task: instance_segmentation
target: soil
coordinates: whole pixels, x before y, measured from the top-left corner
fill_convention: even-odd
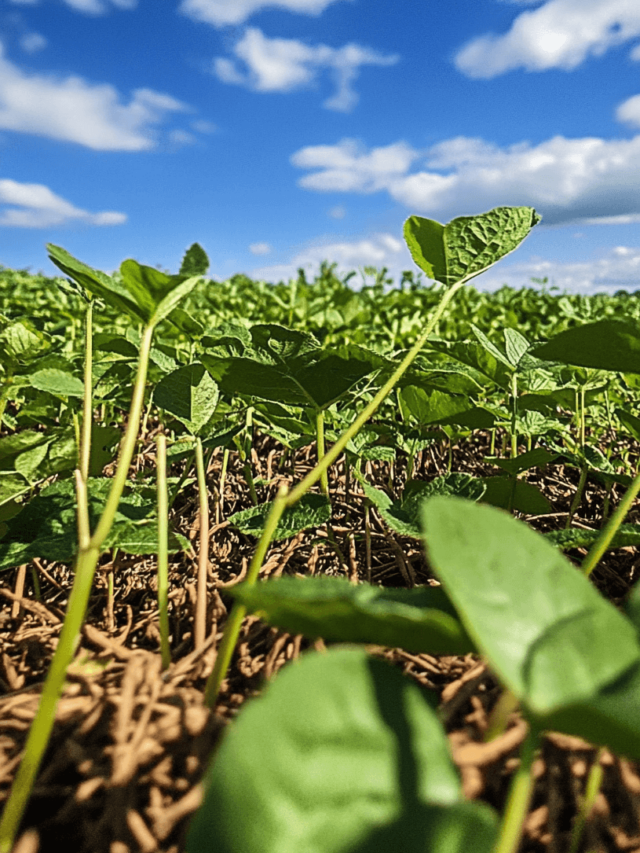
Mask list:
[[[203,706],[203,689],[213,664],[231,600],[224,590],[242,580],[256,542],[228,525],[228,515],[252,505],[240,462],[232,452],[223,496],[218,495],[222,453],[215,452],[207,474],[211,506],[207,637],[204,647],[194,651],[192,635],[196,595],[198,536],[197,495],[193,487],[180,495],[172,513],[173,525],[192,541],[193,552],[170,556],[170,613],[173,663],[167,672],[161,672],[154,558],[102,556],[80,646],[66,683],[50,745],[13,853],[49,853],[63,849],[86,853],[182,853],[189,819],[202,799],[201,778],[221,734],[238,710],[287,664],[314,643],[276,630],[251,617],[244,620],[240,641],[214,713]],[[534,766],[535,788],[520,850],[524,853],[566,853],[592,763],[601,762],[604,781],[586,825],[579,851],[640,851],[640,766],[573,737],[548,732]],[[36,559],[31,566],[3,573],[0,589],[0,802],[6,799],[38,701],[41,686],[57,641],[72,581],[70,568]],[[480,658],[407,654],[404,650],[370,647],[372,653],[385,658],[437,695],[466,797],[485,801],[502,811],[527,726],[516,712],[511,713],[506,731],[488,743],[483,740],[502,689]],[[329,478],[334,514],[332,526],[339,553],[323,528],[272,545],[261,576],[329,574],[393,587],[429,583],[434,579],[418,542],[391,534],[372,510],[371,552],[365,546],[363,501],[358,483],[351,479],[346,493],[343,462],[331,469]],[[266,436],[256,439],[252,461],[260,502],[273,498],[280,483],[298,481],[314,464],[313,446],[283,458],[282,448]],[[528,476],[553,503],[554,514],[526,519],[539,531],[564,527],[580,473],[575,469],[553,464]],[[591,577],[604,596],[619,606],[631,587],[640,559],[634,547],[610,551]],[[478,434],[452,449],[452,469],[485,476],[497,470],[482,460],[489,452],[489,436]],[[573,524],[593,528],[601,527],[605,490],[590,480]],[[449,449],[436,444],[419,454],[415,476],[427,480],[447,471]],[[400,490],[406,475],[402,464],[371,462],[366,465],[370,481]],[[152,437],[137,462],[138,470],[154,471]],[[613,487],[611,506],[622,496],[621,487]],[[584,550],[568,554],[578,563]],[[108,594],[110,576],[113,582],[113,599]]]

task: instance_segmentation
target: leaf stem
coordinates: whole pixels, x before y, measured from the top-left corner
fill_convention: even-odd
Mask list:
[[[602,530],[598,538],[584,559],[581,566],[583,573],[588,577],[596,566],[609,546],[614,536],[632,505],[640,489],[640,473],[638,473],[614,512]]]
[[[25,749],[0,821],[0,853],[9,853],[29,798],[54,725],[58,701],[63,689],[67,669],[77,648],[102,544],[110,531],[126,481],[136,442],[144,394],[153,326],[147,326],[142,337],[138,366],[127,428],[121,445],[117,468],[106,504],[94,535],[82,544],[76,560],[74,580],[60,637],[43,688],[38,708],[26,742]],[[84,482],[79,475],[77,482]]]
[[[235,603],[228,617],[213,669],[205,687],[204,702],[209,707],[213,707],[219,693],[222,682],[226,675],[246,611],[243,605]],[[272,538],[275,532],[279,521],[286,507],[287,487],[282,485],[272,505],[266,521],[264,531],[259,541],[251,562],[244,585],[252,585],[256,583],[261,568]]]
[[[324,411],[318,409],[316,419],[316,430],[317,452],[318,462],[321,461],[325,454],[324,421]],[[321,490],[325,496],[329,497],[328,474],[326,469],[321,473],[320,480],[320,484]]]
[[[342,452],[348,443],[376,411],[392,390],[416,357],[455,294],[463,286],[464,280],[453,285],[446,293],[418,339],[388,380],[350,426],[322,458],[311,472],[288,494],[285,488],[281,489],[271,508],[264,530],[254,554],[249,572],[245,583],[255,583],[279,519],[286,508],[293,505],[304,496]],[[226,673],[240,632],[242,621],[246,612],[245,607],[235,604],[227,621],[214,667],[205,689],[205,702],[210,708],[214,705]]]
[[[163,670],[167,669],[171,662],[171,656],[169,640],[168,601],[168,498],[166,444],[166,436],[161,432],[156,437],[157,452],[156,457],[158,531],[157,582],[158,587],[157,594],[159,613],[160,639],[162,666]]]
[[[200,649],[204,645],[206,634],[207,588],[207,577],[209,550],[209,504],[203,453],[202,441],[199,436],[196,440],[196,466],[198,485],[199,507],[199,547],[196,604],[194,624],[194,649]]]
[[[568,853],[577,853],[587,821],[593,808],[596,799],[601,787],[603,776],[603,768],[600,762],[600,759],[603,753],[603,748],[600,748],[597,753],[594,762],[591,766],[587,780],[584,798],[572,829],[571,845]]]
[[[82,431],[80,446],[80,473],[84,481],[88,481],[91,449],[91,439],[93,415],[92,361],[92,328],[93,300],[87,305],[86,318],[84,376],[84,385]]]
[[[520,766],[513,777],[504,815],[499,839],[493,853],[516,853],[518,848],[533,789],[533,781],[532,768],[539,735],[538,731],[530,723],[530,728],[522,748],[520,756]]]

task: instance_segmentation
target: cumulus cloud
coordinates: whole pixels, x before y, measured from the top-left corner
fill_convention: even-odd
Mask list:
[[[111,4],[117,8],[127,10],[134,9],[137,5],[137,0],[63,0],[71,8],[82,13],[96,15],[100,15],[105,13],[110,10]]]
[[[95,226],[123,225],[127,218],[125,214],[112,211],[93,213],[78,208],[54,193],[46,186],[41,184],[19,183],[9,179],[0,179],[0,226],[9,227],[38,228],[47,228],[76,223]]]
[[[45,48],[47,44],[47,39],[39,33],[34,32],[28,33],[22,36],[20,40],[20,46],[24,52],[31,54],[35,53]]]
[[[399,276],[402,270],[412,268],[413,262],[404,242],[395,236],[388,233],[378,233],[354,241],[338,240],[325,240],[304,248],[297,252],[289,262],[257,269],[251,271],[251,276],[259,279],[276,282],[296,277],[298,268],[302,268],[313,276],[318,270],[321,262],[328,260],[337,264],[338,275],[343,275],[353,270],[361,269],[366,266],[387,267],[393,276]]]
[[[153,129],[171,112],[188,110],[187,106],[168,95],[144,88],[134,90],[128,103],[122,103],[118,91],[112,85],[91,83],[78,76],[63,77],[24,72],[5,58],[0,44],[0,129],[32,134],[79,144],[95,150],[141,151],[155,147]]]
[[[313,85],[323,69],[328,69],[333,76],[336,86],[335,94],[323,102],[326,108],[346,112],[350,111],[357,102],[358,96],[352,87],[362,65],[390,66],[396,63],[400,57],[390,55],[386,56],[375,51],[355,44],[348,44],[337,49],[324,45],[310,46],[298,40],[266,37],[258,28],[247,28],[244,34],[234,47],[235,59],[220,57],[214,60],[213,71],[222,82],[244,86],[259,92],[287,92]]]
[[[613,47],[640,36],[640,4],[635,0],[548,0],[541,7],[522,12],[514,21],[509,31],[501,35],[489,33],[472,40],[459,51],[455,58],[456,67],[469,77],[489,79],[517,68],[533,71],[542,71],[554,68],[573,70],[591,56],[600,56]]]
[[[258,242],[250,245],[249,248],[250,252],[255,255],[265,255],[271,253],[271,247],[269,243],[263,242]]]
[[[616,111],[616,118],[621,122],[629,124],[633,126],[640,127],[640,95],[637,95],[630,98],[619,105]]]
[[[342,219],[346,216],[346,209],[342,206],[335,206],[328,211],[328,215],[332,218],[337,220]]]
[[[292,155],[291,160],[292,164],[299,168],[320,170],[299,179],[299,185],[311,190],[368,193],[389,188],[404,177],[415,160],[419,157],[419,153],[402,141],[368,151],[361,143],[352,139],[344,139],[337,145],[322,145],[305,147]]]
[[[494,290],[506,283],[513,287],[531,286],[531,278],[548,278],[548,286],[555,286],[565,291],[589,293],[623,290],[632,291],[640,290],[640,247],[617,246],[598,257],[581,262],[562,262],[546,259],[533,259],[529,261],[513,263],[491,269],[477,279],[477,286],[485,290]]]
[[[340,0],[183,0],[178,10],[193,19],[211,24],[216,27],[241,24],[254,14],[264,9],[273,8],[282,9],[292,12],[310,15],[320,15],[329,5]]]
[[[479,139],[460,137],[442,142],[421,153],[400,142],[368,151],[349,139],[332,146],[311,146],[296,152],[291,159],[293,165],[313,171],[299,180],[299,186],[316,191],[370,193],[384,190],[413,212],[445,221],[457,215],[470,214],[499,205],[533,205],[543,216],[546,224],[634,221],[640,214],[640,134],[629,140],[605,140],[598,138],[568,139],[559,135],[534,146],[525,142],[502,148]],[[418,168],[410,171],[418,159]]]

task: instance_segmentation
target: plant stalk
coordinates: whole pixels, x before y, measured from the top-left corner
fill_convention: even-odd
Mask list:
[[[223,636],[217,654],[213,670],[207,682],[204,697],[205,704],[209,707],[213,707],[228,669],[246,611],[245,607],[239,603],[235,603],[225,625]],[[267,518],[263,534],[254,553],[247,575],[245,583],[251,585],[255,584],[271,541],[281,517],[286,507],[287,486],[282,486],[279,491]]]
[[[420,336],[391,376],[351,425],[340,437],[307,476],[289,493],[282,489],[273,504],[266,523],[264,531],[258,543],[245,584],[255,582],[279,519],[286,508],[292,506],[316,484],[342,452],[348,443],[371,417],[393,389],[406,370],[411,365],[457,291],[463,286],[464,282],[460,281],[453,285],[446,293]],[[229,665],[239,634],[245,609],[235,604],[225,626],[221,644],[215,664],[205,690],[205,702],[210,708],[214,705]]]
[[[80,473],[84,481],[88,480],[89,474],[93,412],[92,363],[92,325],[93,303],[91,300],[87,306],[86,321],[84,375],[84,385],[82,431],[80,446]]]
[[[137,373],[126,432],[121,444],[117,468],[106,504],[94,534],[86,541],[86,522],[79,524],[80,548],[76,561],[74,580],[60,637],[43,688],[39,705],[26,742],[25,749],[0,821],[0,853],[10,852],[44,755],[55,720],[57,706],[64,684],[67,669],[72,660],[77,648],[102,544],[110,531],[127,478],[128,471],[135,448],[143,401],[153,329],[152,325],[146,327],[142,336]],[[79,512],[83,514],[87,499],[82,490],[84,483],[80,474],[75,483],[82,483],[79,493]]]
[[[196,440],[196,466],[198,485],[199,507],[199,547],[196,604],[194,624],[194,649],[201,649],[205,643],[206,633],[207,589],[207,579],[209,548],[209,505],[202,442],[199,436]]]
[[[318,409],[316,419],[316,429],[317,451],[318,462],[321,461],[325,454],[324,421],[324,411]],[[320,477],[320,485],[322,493],[329,498],[328,473],[325,468]]]
[[[516,853],[520,842],[524,823],[528,810],[533,788],[533,782],[532,767],[539,736],[538,732],[530,723],[530,728],[522,748],[520,756],[520,765],[512,780],[501,828],[500,836],[493,853]]]
[[[598,538],[584,559],[581,567],[584,574],[588,577],[596,566],[609,546],[614,536],[631,507],[640,489],[640,473],[638,473],[614,512],[602,530]]]
[[[167,475],[166,436],[161,431],[156,438],[157,451],[156,460],[157,492],[158,531],[157,583],[158,587],[157,594],[159,614],[160,643],[162,666],[163,670],[167,669],[171,662],[171,656],[169,640],[168,595],[168,498]]]

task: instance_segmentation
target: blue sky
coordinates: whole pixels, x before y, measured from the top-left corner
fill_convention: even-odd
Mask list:
[[[544,219],[519,251],[474,282],[480,287],[527,284],[534,275],[570,291],[640,290],[640,3],[636,0],[235,0],[0,0],[0,265],[52,273],[44,243],[58,243],[89,264],[111,272],[127,257],[175,271],[187,246],[198,240],[212,258],[211,274],[222,279],[240,271],[272,282],[294,276],[301,265],[313,274],[322,259],[338,262],[340,270],[386,265],[394,275],[413,266],[402,241],[402,222],[412,213],[444,221],[504,204],[534,205]]]

